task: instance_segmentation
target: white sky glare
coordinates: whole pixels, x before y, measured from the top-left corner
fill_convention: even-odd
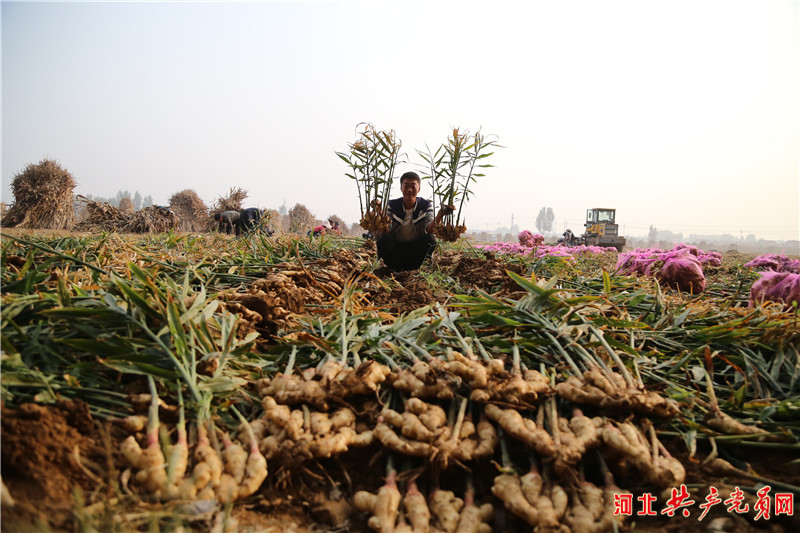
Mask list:
[[[110,197],[120,190],[138,191],[163,205],[174,192],[193,188],[208,205],[235,186],[250,192],[246,204],[269,208],[302,203],[320,218],[336,213],[351,224],[360,217],[356,185],[345,177],[346,167],[335,154],[356,139],[356,124],[370,121],[378,130],[395,130],[409,159],[397,175],[422,163],[416,151],[442,144],[453,127],[496,135],[501,145],[465,210],[467,225],[478,231],[516,224],[531,231],[540,208],[553,207],[559,233],[568,225],[579,234],[587,207],[616,207],[621,230],[629,236],[645,235],[650,225],[684,234],[750,234],[774,240],[800,240],[800,51],[798,0],[732,0],[456,2],[430,0],[425,2],[102,2],[72,3],[2,2],[2,200],[13,203],[10,185],[15,174],[46,157],[59,161],[77,180],[76,193]]]

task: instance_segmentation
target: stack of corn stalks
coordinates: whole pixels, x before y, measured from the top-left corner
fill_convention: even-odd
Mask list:
[[[187,189],[172,195],[169,200],[170,207],[178,217],[179,221],[179,227],[182,231],[195,232],[210,231],[213,224],[206,205],[194,190]]]
[[[244,189],[231,187],[231,188],[227,196],[220,196],[212,205],[210,211],[214,213],[220,213],[226,211],[240,211],[243,207],[243,201],[248,196],[248,192]]]
[[[151,206],[132,213],[126,213],[106,202],[97,202],[78,195],[78,200],[84,204],[88,214],[86,218],[76,225],[75,229],[79,231],[115,231],[125,233],[160,233],[169,231],[177,228],[179,221],[174,212],[168,208],[157,206]]]
[[[20,173],[14,176],[12,183],[12,191],[15,201],[3,218],[3,226],[8,227],[56,229],[71,229],[75,221],[73,202],[73,190],[76,184],[71,174],[56,162],[45,158],[38,164],[30,164]]]
[[[129,196],[125,196],[120,200],[119,205],[119,210],[127,214],[132,214],[135,210],[133,202]]]

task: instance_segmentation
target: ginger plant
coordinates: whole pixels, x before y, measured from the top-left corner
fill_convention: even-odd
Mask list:
[[[445,241],[454,242],[467,229],[462,216],[463,207],[473,192],[469,187],[480,177],[486,176],[481,170],[494,166],[484,161],[495,152],[489,150],[502,146],[494,139],[490,139],[479,131],[472,135],[467,129],[463,133],[458,128],[454,128],[450,137],[434,152],[416,151],[429,166],[430,174],[424,177],[430,179],[432,184],[434,209],[437,201],[441,207],[452,206],[450,213],[446,210],[441,223],[434,226],[435,233]]]
[[[363,131],[359,132],[357,140],[348,145],[349,150],[345,152],[336,152],[337,156],[348,165],[350,171],[345,175],[356,182],[359,196],[361,216],[360,225],[365,229],[374,233],[381,233],[389,230],[390,222],[387,212],[394,171],[401,157],[400,149],[402,145],[394,130],[379,131],[370,123],[361,123],[357,127],[363,126]]]

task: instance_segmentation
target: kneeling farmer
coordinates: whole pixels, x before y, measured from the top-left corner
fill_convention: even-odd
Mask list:
[[[424,260],[431,255],[437,244],[436,237],[432,234],[434,223],[440,224],[443,216],[453,211],[453,206],[443,206],[435,217],[432,203],[428,200],[417,196],[421,187],[420,177],[414,172],[405,172],[400,179],[401,192],[403,196],[389,201],[388,213],[392,223],[389,232],[377,236],[377,254],[391,270],[397,271],[414,270],[419,268]]]

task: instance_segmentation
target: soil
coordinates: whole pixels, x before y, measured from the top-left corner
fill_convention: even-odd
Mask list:
[[[78,488],[87,494],[97,489],[98,474],[107,471],[103,440],[89,413],[88,406],[82,402],[63,401],[55,406],[44,406],[36,404],[24,404],[15,410],[2,408],[2,478],[16,504],[12,507],[3,504],[2,525],[3,531],[22,531],[25,524],[44,523],[55,529],[70,528],[74,506],[73,491]]]

